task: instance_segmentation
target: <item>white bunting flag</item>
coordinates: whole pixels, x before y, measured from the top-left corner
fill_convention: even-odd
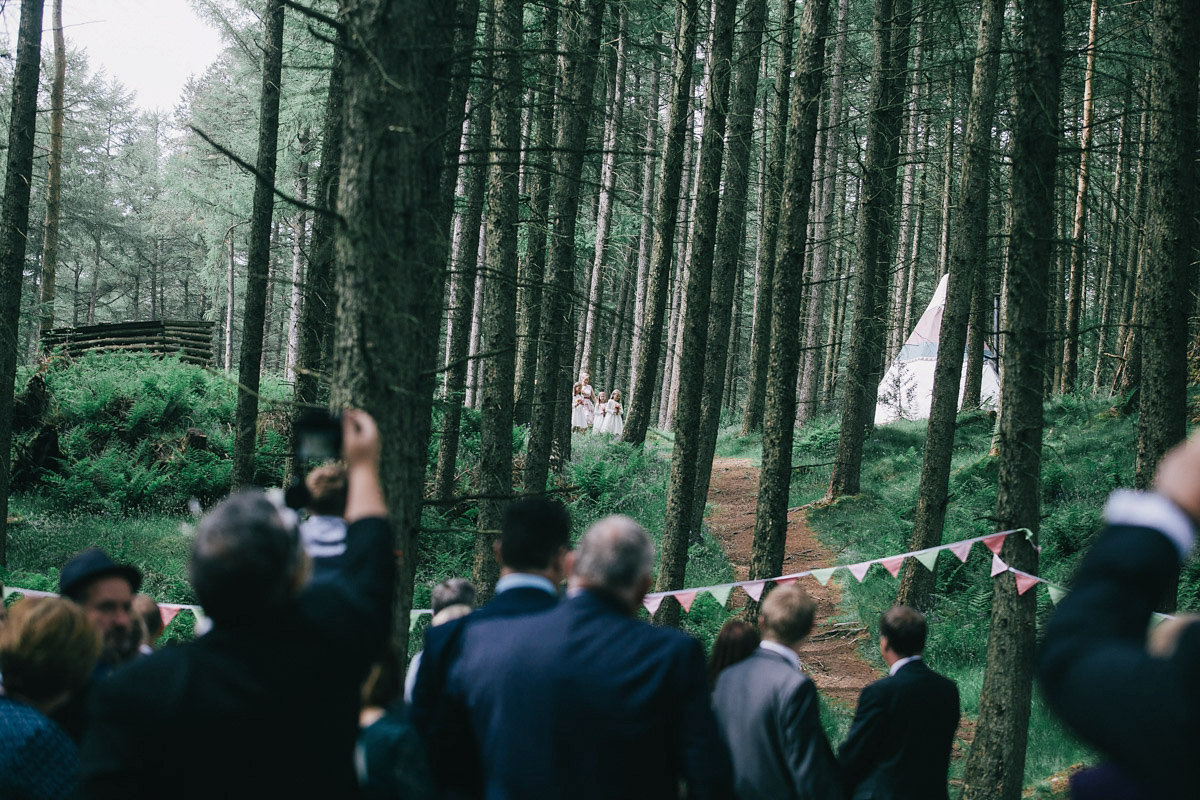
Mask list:
[[[863,581],[873,562],[869,561],[851,565],[846,567],[855,577],[860,583]]]
[[[760,600],[765,586],[765,581],[754,581],[743,585],[741,587],[750,598],[756,602]]]
[[[643,598],[643,604],[651,616],[652,616],[656,613],[662,602],[664,595],[656,595],[654,596],[648,595]]]
[[[991,571],[991,577],[995,577],[1000,574],[1008,570],[1008,566],[1002,561],[998,555],[993,555]]]

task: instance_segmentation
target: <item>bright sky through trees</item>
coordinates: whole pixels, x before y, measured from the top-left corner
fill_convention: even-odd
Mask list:
[[[87,49],[92,70],[104,68],[106,73],[137,93],[136,104],[143,109],[171,110],[179,100],[181,90],[190,75],[201,73],[217,56],[221,48],[219,33],[196,16],[188,0],[65,0],[63,11],[65,33],[69,46]],[[15,40],[20,0],[0,0],[0,30],[9,43]],[[48,12],[43,47],[48,52],[52,45]]]

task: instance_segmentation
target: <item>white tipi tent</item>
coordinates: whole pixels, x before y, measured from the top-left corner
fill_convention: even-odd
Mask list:
[[[875,424],[885,424],[900,419],[926,419],[930,413],[937,353],[949,275],[943,276],[928,306],[880,383],[875,414]],[[985,350],[980,403],[985,407],[995,407],[999,395],[999,380],[995,365],[995,355],[989,348]],[[959,388],[959,408],[966,379],[965,357]]]

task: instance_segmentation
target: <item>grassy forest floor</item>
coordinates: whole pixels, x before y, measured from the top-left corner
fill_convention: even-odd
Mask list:
[[[93,543],[144,571],[146,590],[165,602],[195,602],[186,574],[190,496],[208,504],[227,490],[234,388],[227,379],[175,363],[136,358],[88,359],[44,373],[44,384],[23,409],[34,420],[18,431],[18,456],[35,451],[45,425],[56,428],[60,466],[36,479],[27,474],[10,511],[9,568],[0,572],[5,585],[54,590],[59,567],[74,553]],[[861,494],[820,508],[839,434],[835,420],[820,420],[797,434],[791,506],[804,508],[792,514],[787,545],[786,571],[860,562],[908,550],[923,450],[924,423],[901,422],[876,430],[865,447]],[[1042,577],[1068,586],[1076,561],[1098,531],[1101,507],[1109,490],[1133,484],[1135,420],[1114,414],[1109,403],[1065,397],[1047,404],[1042,474]],[[823,693],[823,719],[834,746],[846,735],[858,690],[884,671],[876,644],[878,616],[894,599],[898,581],[874,568],[861,583],[841,571],[824,587],[806,578],[801,582],[819,602],[818,628],[804,661]],[[560,478],[577,536],[600,516],[623,512],[641,521],[656,540],[662,536],[672,436],[654,431],[645,449],[576,434],[571,461]],[[979,547],[964,564],[949,555],[940,559],[928,652],[932,666],[958,681],[965,710],[952,775],[957,775],[972,735],[985,663],[992,583],[985,549]],[[690,547],[686,586],[713,586],[745,577],[752,543],[761,441],[730,426],[721,431],[704,535]],[[994,420],[979,412],[962,414],[956,440],[944,542],[989,534],[995,499],[995,459],[988,455]],[[473,508],[463,506],[426,511],[413,607],[427,607],[432,585],[450,575],[469,575],[475,523]],[[1065,769],[1094,757],[1068,736],[1035,698],[1025,779],[1031,797],[1058,797]],[[709,648],[723,622],[746,601],[739,591],[726,607],[702,593],[682,623]],[[265,413],[259,455],[261,478],[282,474],[282,410]],[[460,464],[473,465],[478,459],[479,415],[465,413]],[[1200,572],[1193,562],[1181,577],[1180,609],[1200,608]],[[167,640],[190,639],[193,618],[184,612],[167,629]],[[1044,624],[1053,607],[1044,589],[1038,589],[1038,622]],[[474,478],[469,467],[461,477],[465,492]],[[284,397],[283,388],[267,384],[269,396]]]

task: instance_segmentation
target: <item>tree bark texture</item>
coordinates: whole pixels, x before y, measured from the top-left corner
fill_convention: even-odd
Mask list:
[[[846,374],[838,448],[829,489],[829,498],[858,493],[865,433],[873,424],[873,415],[881,364],[893,225],[896,173],[902,105],[897,101],[907,64],[909,18],[911,14],[911,0],[876,0],[873,23],[874,55],[872,70],[858,242],[856,302]]]
[[[54,71],[51,92],[50,125],[50,139],[47,160],[47,177],[46,204],[43,231],[40,298],[39,332],[43,334],[53,328],[55,315],[56,273],[57,268],[62,177],[62,156],[66,51],[62,22],[62,0],[52,0],[52,18],[54,49]]]
[[[787,511],[791,479],[800,327],[801,289],[813,179],[813,164],[824,73],[824,55],[829,0],[809,0],[804,6],[800,22],[788,136],[789,146],[783,189],[773,302],[771,312],[771,346],[763,430],[763,450],[750,573],[752,579],[776,576],[782,572],[787,529]]]
[[[525,492],[541,492],[546,485],[555,433],[556,410],[570,407],[569,381],[564,381],[563,364],[574,361],[570,348],[574,333],[570,298],[574,281],[575,236],[580,200],[582,167],[587,136],[593,110],[593,91],[602,22],[605,8],[604,0],[573,0],[562,9],[562,28],[568,37],[564,44],[555,124],[556,134],[552,200],[554,215],[548,254],[547,275],[550,281],[542,305],[542,341],[539,347],[535,407],[528,441],[524,477]]]
[[[1186,0],[1156,0],[1152,7],[1153,65],[1150,78],[1150,126],[1148,147],[1145,267],[1141,276],[1146,299],[1142,321],[1142,359],[1135,486],[1148,489],[1162,454],[1185,437],[1187,410],[1187,317],[1194,304],[1191,275],[1196,239],[1195,205],[1196,201],[1197,78],[1200,31],[1200,8]]]
[[[477,589],[485,601],[492,593],[499,572],[492,545],[499,531],[503,498],[512,495],[514,393],[516,333],[517,228],[522,81],[521,57],[523,0],[494,0],[495,34],[493,47],[492,142],[488,183],[486,268],[490,276],[484,285],[482,333],[481,440],[479,490],[485,497],[479,504],[472,576]]]
[[[260,107],[258,151],[247,263],[247,280],[243,303],[243,331],[239,357],[238,394],[235,416],[235,437],[231,487],[235,489],[254,483],[257,434],[258,397],[270,260],[279,117],[284,15],[284,8],[280,0],[268,0],[264,20],[263,74]]]
[[[747,397],[741,433],[745,435],[761,430],[765,406],[767,373],[769,362],[772,300],[774,283],[774,272],[787,150],[787,134],[789,115],[795,3],[786,0],[781,5],[779,48],[773,97],[773,111],[770,117],[771,129],[765,168],[767,172],[767,202],[760,216],[763,238],[755,285],[754,316],[752,326]]]
[[[357,406],[375,415],[382,441],[381,474],[395,532],[400,574],[394,614],[394,641],[399,652],[406,652],[427,455],[448,231],[439,228],[443,216],[442,176],[456,4],[445,0],[359,0],[343,3],[340,11],[353,47],[345,52],[345,128],[338,213],[343,222],[336,231],[338,298],[333,404]]]
[[[299,344],[303,278],[303,268],[308,218],[307,209],[302,207],[297,209],[292,225],[292,257],[291,280],[289,288],[289,311],[287,325],[286,352],[284,363],[284,380],[294,384]],[[305,128],[298,135],[298,156],[296,178],[296,197],[302,202],[307,202],[308,194],[310,155],[312,148],[312,140],[309,129]]]
[[[1084,299],[1083,285],[1086,266],[1085,218],[1095,111],[1094,81],[1097,52],[1097,41],[1099,14],[1099,0],[1092,0],[1090,16],[1088,52],[1085,70],[1085,83],[1083,93],[1083,118],[1080,145],[1081,151],[1075,200],[1071,243],[1069,281],[1065,327],[1065,344],[1060,392],[1066,394],[1076,391],[1079,354],[1079,331]]]
[[[1004,0],[982,0],[972,87],[962,147],[963,160],[957,222],[952,234],[947,292],[939,336],[932,397],[910,550],[924,549],[941,544],[947,504],[949,478],[970,309],[976,271],[981,271],[987,253],[988,201],[991,143],[1003,26]],[[913,559],[908,559],[896,602],[927,610],[936,575]]]
[[[701,409],[704,392],[713,274],[726,123],[732,67],[733,32],[737,0],[714,0],[702,137],[697,162],[698,188],[693,209],[693,236],[686,294],[688,300],[682,322],[682,343],[679,354],[679,381],[673,427],[675,436],[668,489],[666,516],[656,590],[683,588],[688,546],[699,532],[694,514],[698,473],[706,469],[702,459]],[[655,620],[663,624],[678,625],[680,606],[673,597],[661,605]],[[715,400],[719,409],[720,381],[723,377],[725,360],[721,358]],[[729,311],[725,305],[726,326]]]
[[[663,324],[675,241],[676,219],[679,206],[684,151],[687,141],[690,111],[692,67],[695,56],[697,29],[697,0],[681,0],[677,15],[677,26],[672,65],[671,103],[668,114],[667,137],[662,161],[661,182],[655,217],[643,317],[635,322],[641,327],[642,336],[636,355],[636,365],[628,407],[629,411],[621,441],[635,444],[644,443],[653,410],[653,399],[658,377],[659,350],[662,344]]]
[[[708,493],[724,394],[727,390],[727,368],[732,360],[730,332],[733,322],[734,298],[740,295],[735,284],[741,272],[741,255],[744,251],[746,208],[750,179],[750,153],[759,70],[762,59],[762,41],[766,10],[765,0],[746,0],[741,16],[742,30],[738,37],[727,119],[728,131],[722,185],[723,199],[716,225],[716,241],[713,261],[703,382],[701,389],[696,485],[690,530],[700,531]]]
[[[643,334],[642,322],[644,315],[647,282],[652,252],[657,176],[660,95],[659,54],[662,47],[662,32],[656,32],[652,49],[650,76],[649,106],[645,137],[641,208],[641,220],[637,258],[637,270],[634,294],[634,305],[630,351],[630,380],[627,398],[634,397],[638,360]]]
[[[1046,284],[1054,246],[1054,193],[1059,122],[1059,89],[1062,60],[1063,8],[1062,0],[1026,0],[1021,24],[1022,38],[1015,60],[1017,88],[1013,120],[1012,161],[1012,231],[1006,283],[1007,303],[1005,361],[999,426],[996,524],[998,530],[1029,529],[1029,538],[1017,533],[1006,538],[1000,557],[1012,567],[1037,575],[1037,536],[1040,520],[1040,469],[1043,428],[1043,374],[1046,349]],[[993,605],[977,734],[964,766],[962,800],[1017,800],[1022,792],[1033,675],[1037,599],[1034,592],[1019,595],[1012,575],[1003,573],[994,578]]]
[[[541,332],[541,307],[545,282],[551,182],[550,151],[554,143],[555,89],[557,71],[558,3],[544,4],[541,17],[539,70],[540,74],[538,88],[533,94],[536,99],[530,112],[533,119],[533,151],[527,156],[529,208],[525,258],[520,266],[518,289],[518,348],[516,372],[516,402],[514,417],[518,424],[528,424],[532,418]]]
[[[7,523],[10,471],[9,456],[12,446],[12,417],[18,347],[18,330],[23,273],[29,228],[29,210],[32,181],[43,10],[43,0],[23,0],[20,13],[12,88],[4,194],[0,204],[0,323],[3,327],[0,331],[0,565],[6,565]]]

